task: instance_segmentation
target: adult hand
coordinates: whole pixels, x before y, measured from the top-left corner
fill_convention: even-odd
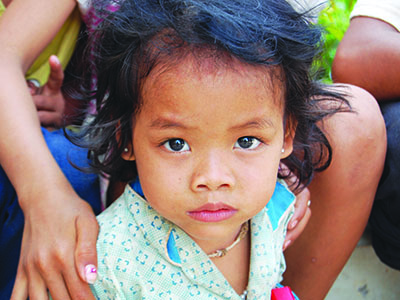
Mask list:
[[[96,241],[98,233],[98,224],[91,208],[87,202],[83,201],[72,191],[61,193],[58,186],[58,191],[51,192],[47,190],[45,195],[53,195],[53,198],[35,201],[35,205],[24,209],[25,223],[20,258],[16,280],[11,298],[13,300],[26,300],[27,296],[31,299],[48,299],[49,292],[54,300],[83,299],[94,299],[88,283],[94,283],[96,274],[95,269],[97,264]]]
[[[303,188],[300,192],[292,191],[296,193],[295,209],[294,213],[288,224],[287,232],[283,246],[283,251],[285,250],[298,238],[305,228],[311,216],[311,211],[310,206],[311,202],[310,197],[310,192],[308,188]],[[298,178],[294,174],[290,174],[290,171],[284,163],[280,163],[280,169],[283,174],[291,175],[287,178],[285,180],[290,188],[296,188],[298,183]]]
[[[310,195],[308,188],[306,188],[296,195],[295,210],[294,214],[288,224],[287,232],[283,246],[283,251],[289,246],[298,238],[305,228],[311,216],[311,212],[310,205],[311,204]]]
[[[64,72],[57,56],[53,55],[49,58],[50,70],[50,74],[47,83],[39,90],[31,89],[31,93],[37,110],[38,116],[42,126],[47,128],[52,127],[59,128],[64,125],[64,120],[65,100],[61,90],[64,77]]]

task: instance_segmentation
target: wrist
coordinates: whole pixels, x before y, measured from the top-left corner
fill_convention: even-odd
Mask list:
[[[24,181],[22,184],[18,184],[15,189],[18,196],[19,205],[24,212],[31,207],[39,206],[40,203],[45,203],[51,199],[51,201],[55,201],[60,198],[60,195],[65,194],[69,194],[76,195],[73,189],[55,162],[53,167],[48,166],[48,167],[40,169],[24,174]]]

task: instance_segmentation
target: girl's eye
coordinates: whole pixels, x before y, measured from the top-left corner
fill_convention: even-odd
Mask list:
[[[185,140],[177,138],[175,139],[170,139],[163,144],[163,145],[168,151],[175,152],[181,152],[190,150],[190,148],[188,144]]]
[[[238,139],[234,146],[235,148],[248,149],[252,150],[253,149],[257,148],[261,143],[262,142],[258,139],[254,137],[248,136],[244,137],[242,137]]]

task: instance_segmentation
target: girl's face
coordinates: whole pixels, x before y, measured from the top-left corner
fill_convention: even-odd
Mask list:
[[[183,229],[207,253],[228,246],[236,237],[242,224],[257,214],[268,202],[274,191],[280,159],[287,157],[292,152],[292,138],[294,132],[284,132],[283,108],[283,92],[281,86],[272,88],[272,82],[266,70],[245,65],[239,62],[232,62],[232,67],[217,67],[206,59],[199,64],[189,56],[176,66],[161,70],[157,67],[144,82],[142,95],[144,104],[135,119],[133,134],[133,155],[124,154],[125,159],[136,160],[139,177],[146,198],[150,205],[163,216]]]

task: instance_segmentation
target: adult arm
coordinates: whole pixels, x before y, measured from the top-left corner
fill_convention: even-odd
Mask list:
[[[339,82],[350,83],[362,87],[371,93],[379,101],[392,100],[400,97],[400,34],[396,29],[389,24],[377,19],[366,17],[355,17],[351,21],[348,29],[337,50],[332,69],[332,77],[335,82]]]
[[[7,174],[17,192],[19,203],[24,212],[25,223],[20,262],[12,299],[25,299],[28,294],[33,299],[47,299],[47,287],[55,299],[92,299],[88,285],[84,283],[84,266],[90,263],[96,264],[95,251],[95,242],[97,231],[97,225],[90,207],[78,197],[62,173],[49,151],[41,133],[40,125],[36,110],[24,78],[24,74],[34,60],[55,35],[76,4],[73,0],[40,0],[13,0],[0,19],[0,118],[2,122],[0,129],[0,163]]]

